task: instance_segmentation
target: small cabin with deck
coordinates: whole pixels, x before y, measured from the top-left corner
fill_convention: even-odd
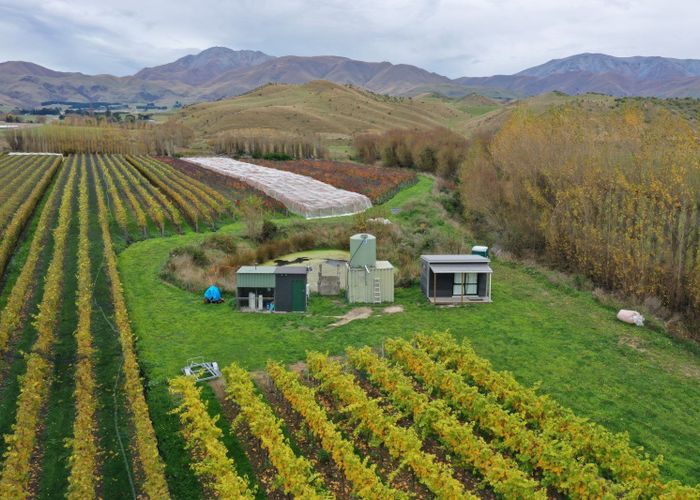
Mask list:
[[[491,283],[492,271],[489,258],[482,255],[421,255],[421,290],[433,304],[453,304],[483,302],[491,302]]]

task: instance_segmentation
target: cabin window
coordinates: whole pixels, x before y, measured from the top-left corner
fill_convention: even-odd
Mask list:
[[[455,273],[454,279],[453,292],[453,296],[466,295],[478,295],[478,273]]]

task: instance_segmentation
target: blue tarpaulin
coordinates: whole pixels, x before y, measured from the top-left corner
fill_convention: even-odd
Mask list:
[[[213,302],[217,302],[221,300],[221,293],[219,289],[219,288],[214,285],[211,285],[205,292],[204,297],[209,301]]]

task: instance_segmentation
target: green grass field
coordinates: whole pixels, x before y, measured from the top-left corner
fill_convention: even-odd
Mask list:
[[[449,330],[459,338],[469,338],[480,355],[491,360],[496,368],[512,371],[521,382],[529,385],[540,383],[541,390],[577,412],[617,432],[628,431],[634,445],[643,445],[648,452],[666,456],[662,469],[666,477],[693,484],[700,481],[700,365],[697,349],[671,339],[657,330],[628,326],[614,319],[616,311],[595,301],[591,294],[550,281],[544,274],[521,265],[494,262],[493,303],[453,307],[436,307],[428,304],[417,287],[396,290],[396,303],[404,306],[405,312],[390,316],[374,306],[374,316],[335,329],[328,326],[352,308],[340,298],[312,297],[308,314],[256,314],[235,312],[230,302],[220,306],[204,306],[200,297],[159,280],[159,272],[173,248],[201,240],[205,235],[191,234],[134,243],[119,256],[131,318],[137,335],[140,360],[151,386],[150,401],[159,435],[175,427],[165,414],[169,404],[163,388],[165,380],[178,374],[188,357],[200,355],[224,365],[234,361],[251,370],[261,369],[268,358],[289,363],[303,359],[307,350],[314,349],[339,354],[348,345],[380,346],[386,337],[408,337],[415,331]],[[430,206],[432,181],[424,176],[420,182],[391,199],[386,206],[396,209],[412,200],[421,200],[423,206]],[[162,443],[171,473],[179,468],[174,444]],[[235,224],[220,228],[221,233],[240,235],[243,226]],[[408,220],[416,215],[405,210],[396,219]]]

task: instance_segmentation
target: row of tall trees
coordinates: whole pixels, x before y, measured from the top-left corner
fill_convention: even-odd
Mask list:
[[[444,128],[438,128],[431,130],[420,130],[398,129],[379,134],[375,133],[357,135],[354,139],[354,145],[360,160],[365,163],[374,163],[380,160],[384,166],[411,168],[426,172],[433,173],[447,179],[455,178],[467,147],[467,141],[463,136]]]
[[[540,250],[559,266],[584,273],[598,284],[636,297],[656,296],[675,310],[687,310],[700,318],[700,149],[697,133],[686,120],[659,107],[646,107],[641,103],[632,103],[620,109],[588,108],[576,105],[555,108],[539,114],[525,108],[518,110],[494,136],[474,141],[460,170],[463,203],[469,218],[517,252]]]
[[[256,158],[285,159],[301,159],[324,158],[328,156],[327,150],[323,147],[319,136],[314,134],[297,134],[265,129],[245,129],[223,133],[208,142],[215,153],[228,155],[236,157],[245,156]]]
[[[117,124],[106,122],[79,121],[71,120],[64,123],[54,123],[38,127],[30,127],[15,129],[7,132],[7,141],[11,150],[26,152],[51,152],[67,154],[78,153],[148,154],[161,155],[173,155],[178,148],[187,146],[194,137],[193,131],[184,125],[171,121],[161,124]]]

